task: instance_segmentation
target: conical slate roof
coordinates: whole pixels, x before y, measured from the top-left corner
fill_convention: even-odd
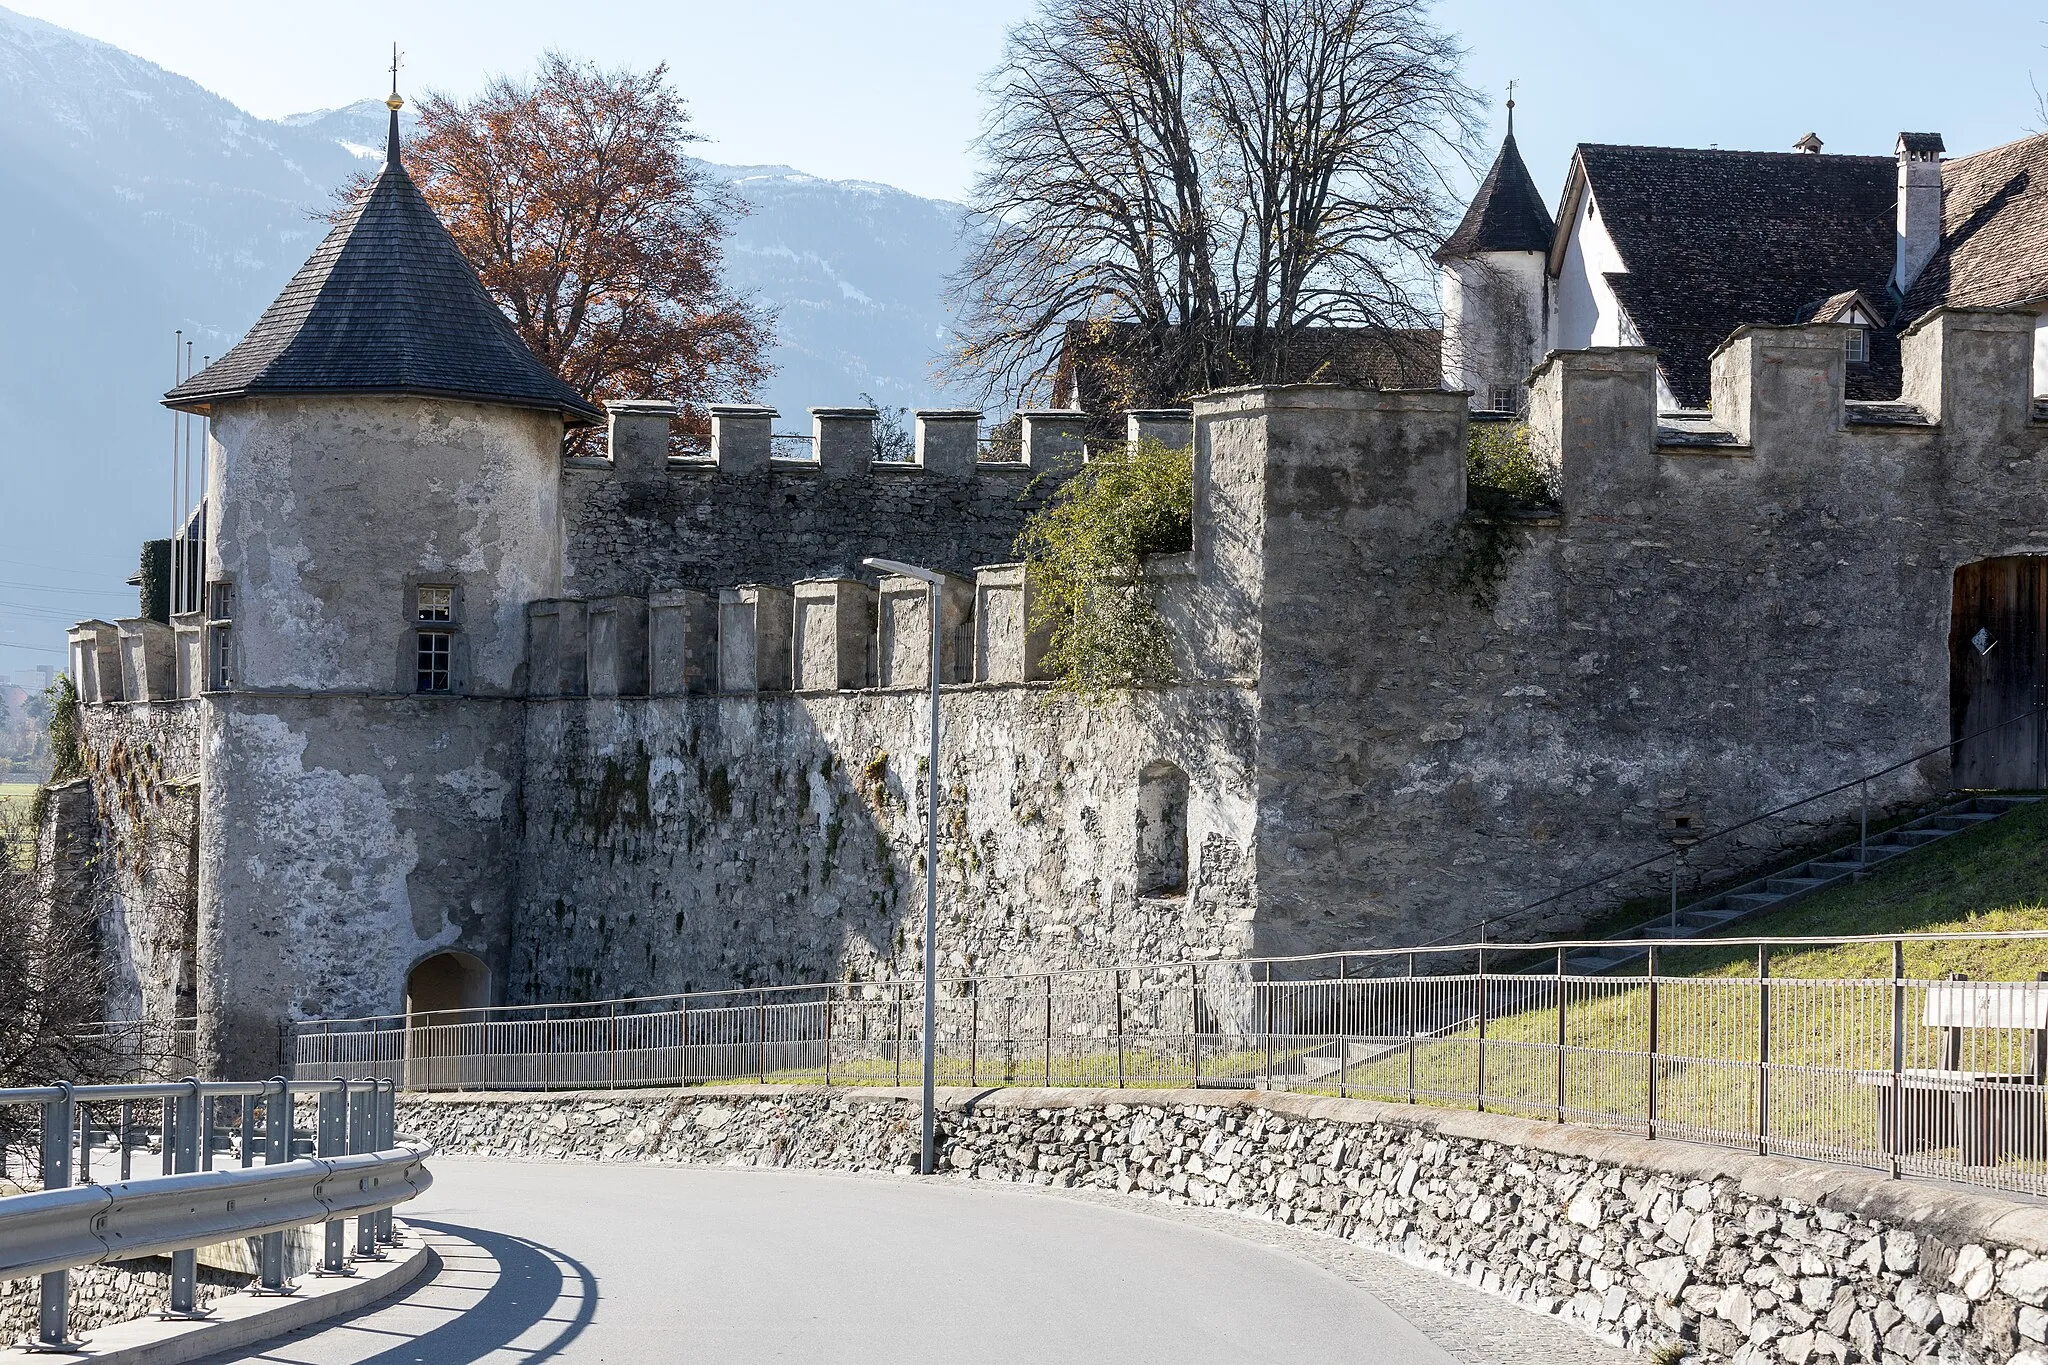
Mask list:
[[[405,394],[459,399],[560,412],[572,426],[601,422],[598,409],[540,364],[485,289],[451,237],[404,170],[398,155],[397,113],[394,107],[385,167],[244,337],[218,360],[165,394],[167,406],[204,412],[220,401],[265,394]]]
[[[1460,225],[1434,254],[1437,261],[1472,258],[1483,253],[1499,251],[1548,251],[1553,233],[1553,221],[1520,155],[1511,124],[1495,161],[1479,187]]]

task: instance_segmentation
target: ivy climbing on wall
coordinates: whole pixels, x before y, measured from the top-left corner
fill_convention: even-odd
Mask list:
[[[1175,670],[1167,629],[1142,566],[1145,555],[1187,551],[1191,546],[1194,491],[1192,450],[1147,439],[1093,453],[1085,466],[1027,521],[1016,546],[1035,578],[1031,625],[1050,630],[1046,664],[1062,689],[1096,697],[1131,687],[1173,681]]]

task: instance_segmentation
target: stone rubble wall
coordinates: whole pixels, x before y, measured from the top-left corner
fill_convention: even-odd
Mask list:
[[[1105,1190],[1295,1224],[1396,1255],[1639,1351],[1681,1340],[1697,1362],[2048,1365],[2048,1209],[1847,1170],[1489,1115],[1250,1092],[1056,1090],[946,1091],[938,1133],[941,1167],[954,1178]],[[917,1099],[911,1091],[736,1087],[688,1090],[401,1097],[400,1131],[436,1142],[444,1155],[898,1171],[914,1168],[919,1138]]]
[[[68,1325],[73,1338],[105,1327],[149,1316],[168,1307],[171,1272],[169,1258],[149,1258],[132,1263],[94,1266],[70,1271]],[[0,1345],[34,1338],[38,1330],[40,1282],[35,1278],[0,1281]],[[201,1310],[211,1305],[222,1293],[233,1292],[252,1282],[251,1277],[201,1267],[194,1297]]]

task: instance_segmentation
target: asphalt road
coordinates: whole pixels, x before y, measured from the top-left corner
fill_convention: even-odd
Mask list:
[[[534,1363],[815,1362],[821,1365],[924,1365],[928,1362],[1163,1362],[1338,1361],[1393,1365],[1447,1365],[1455,1359],[1361,1287],[1286,1251],[1131,1211],[1009,1189],[757,1170],[560,1163],[469,1162],[434,1160],[435,1187],[400,1215],[431,1238],[441,1265],[402,1297],[338,1323],[297,1334],[252,1354],[215,1358],[295,1365],[438,1365]]]

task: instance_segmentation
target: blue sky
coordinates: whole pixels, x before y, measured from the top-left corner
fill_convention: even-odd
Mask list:
[[[548,45],[619,64],[668,60],[712,142],[702,151],[720,162],[783,162],[825,176],[879,180],[934,197],[962,196],[973,174],[967,144],[981,112],[977,81],[999,58],[1004,27],[1031,11],[1027,0],[950,3],[781,0],[772,5],[684,0],[429,0],[391,6],[242,0],[4,0],[12,7],[109,41],[188,76],[266,117],[378,95],[393,38],[408,52],[405,84],[467,92],[493,71],[522,71]],[[1469,47],[1467,78],[1496,98],[1510,78],[1519,80],[1518,134],[1538,184],[1554,199],[1573,144],[1582,141],[1784,149],[1811,128],[1831,151],[1888,154],[1900,128],[1942,132],[1952,153],[1993,145],[2032,130],[2034,72],[2048,85],[2048,31],[2036,6],[1980,0],[1941,4],[1831,0],[1686,4],[1609,0],[1441,0],[1436,13]]]

